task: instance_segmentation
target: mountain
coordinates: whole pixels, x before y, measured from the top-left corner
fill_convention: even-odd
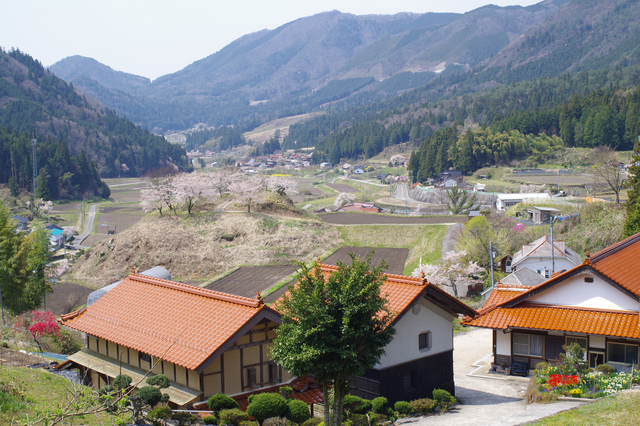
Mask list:
[[[529,30],[496,55],[480,64],[483,69],[499,68],[508,69],[511,81],[554,76],[563,73],[624,66],[640,63],[640,2],[636,0],[582,0],[573,1]]]
[[[40,62],[18,50],[5,51],[0,48],[0,128],[5,128],[15,135],[34,134],[41,140],[64,141],[71,156],[85,155],[87,161],[96,163],[98,172],[102,177],[123,176],[140,176],[148,170],[167,165],[185,169],[189,166],[184,149],[168,142],[162,137],[154,135],[123,118],[99,102],[78,92],[74,87],[44,68]],[[6,184],[8,176],[2,172],[0,177]],[[24,165],[18,164],[19,169]]]
[[[141,86],[148,85],[151,81],[150,79],[119,71],[113,70],[112,68],[102,64],[94,59],[76,55],[64,59],[49,67],[50,71],[54,72],[58,77],[68,82],[73,83],[76,78],[89,78],[99,82],[105,87],[130,93],[134,92]]]
[[[241,37],[217,52],[175,73],[161,77],[148,84],[135,85],[128,78],[125,83],[113,70],[106,72],[104,65],[83,60],[67,58],[51,66],[51,70],[135,122],[157,131],[185,128],[194,123],[203,122],[213,125],[230,124],[258,117],[263,121],[279,117],[330,107],[339,108],[334,102],[358,95],[347,106],[358,105],[423,85],[436,76],[457,70],[468,70],[498,52],[527,31],[559,10],[567,0],[546,0],[532,7],[508,7],[486,6],[464,14],[440,14],[436,13],[357,16],[334,11],[295,20],[273,30],[265,30]]]

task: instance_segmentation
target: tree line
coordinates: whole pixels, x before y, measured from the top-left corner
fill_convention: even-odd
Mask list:
[[[36,146],[36,154],[37,186],[35,198],[41,198],[45,200],[70,199],[95,195],[108,198],[110,194],[109,188],[100,178],[96,162],[90,160],[83,150],[78,156],[71,155],[66,141],[62,140],[57,141],[50,138],[38,140]],[[20,190],[33,191],[33,173],[32,136],[27,133],[17,133],[4,128],[0,128],[0,182],[8,184],[12,196],[19,196]]]
[[[129,176],[141,176],[148,170],[171,164],[185,171],[190,166],[184,149],[167,141],[163,137],[155,135],[124,118],[120,117],[112,110],[95,108],[87,99],[76,91],[72,84],[68,84],[44,68],[40,62],[17,49],[6,52],[0,48],[0,95],[5,101],[0,108],[0,126],[19,134],[36,134],[39,140],[65,140],[71,155],[80,156],[84,151],[90,162],[94,161],[100,174],[104,177]],[[16,163],[16,168],[27,167],[26,163]]]

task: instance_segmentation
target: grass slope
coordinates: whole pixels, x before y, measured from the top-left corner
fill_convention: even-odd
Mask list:
[[[636,425],[640,424],[640,390],[634,390],[615,396],[607,397],[593,403],[585,405],[577,409],[564,412],[546,418],[530,424],[544,426],[562,426],[585,425],[614,426]]]
[[[435,263],[440,261],[442,256],[442,244],[448,229],[446,225],[361,225],[359,226],[344,226],[339,228],[345,246],[368,247],[407,248],[411,250],[403,271],[403,275],[410,275],[422,258],[422,263]]]
[[[68,389],[73,385],[66,379],[41,369],[30,369],[23,367],[8,367],[0,366],[0,424],[7,425],[29,423],[45,414],[50,413],[70,401],[71,395]],[[70,419],[62,424],[67,425],[83,425],[88,426],[111,425],[116,423],[116,418],[107,414],[91,414]],[[91,389],[81,386],[77,386],[86,390]]]

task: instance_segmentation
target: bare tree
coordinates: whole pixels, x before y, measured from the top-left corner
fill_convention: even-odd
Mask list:
[[[594,149],[594,165],[593,170],[595,181],[605,182],[612,190],[615,194],[617,204],[620,204],[620,192],[626,179],[624,169],[620,167],[622,165],[617,160],[615,150],[609,146],[605,145]]]

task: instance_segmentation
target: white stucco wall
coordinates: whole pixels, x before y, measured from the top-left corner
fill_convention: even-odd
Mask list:
[[[411,308],[395,325],[396,333],[393,340],[385,349],[386,354],[381,357],[379,364],[374,368],[384,368],[447,351],[453,350],[453,330],[452,326],[453,316],[425,299],[421,299],[417,304],[420,308],[416,316]],[[431,348],[420,350],[418,339],[419,334],[427,331],[431,331]]]
[[[500,330],[496,330],[496,355],[511,355],[511,333],[504,333]]]
[[[558,272],[562,270],[568,270],[577,266],[566,258],[557,256],[555,259],[555,269],[552,269],[552,263],[551,258],[530,257],[526,258],[520,262],[515,266],[516,270],[526,267],[531,270],[535,272],[539,270],[549,270],[551,275],[551,271],[554,270]],[[512,264],[512,269],[514,266]]]
[[[590,335],[589,338],[589,347],[592,348],[603,349],[603,351],[606,347],[606,338],[607,337],[603,336]]]
[[[607,282],[594,275],[584,273],[573,277],[546,290],[528,299],[528,302],[544,304],[570,306],[610,310],[639,311],[639,304],[637,298],[633,298],[626,294]],[[584,281],[585,276],[593,278],[594,282],[590,283]]]

